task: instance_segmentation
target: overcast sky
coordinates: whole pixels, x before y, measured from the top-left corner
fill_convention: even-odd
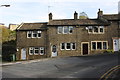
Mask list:
[[[118,12],[118,4],[119,0],[0,0],[0,5],[7,4],[11,5],[11,6],[7,8],[8,7],[0,7],[0,23],[4,23],[7,27],[10,23],[15,24],[19,24],[23,22],[47,22],[48,20],[48,13],[51,12],[53,13],[53,19],[73,19],[73,15],[76,10],[78,13],[85,12],[88,16],[90,18],[95,18],[97,17],[97,13],[99,8],[102,10],[104,14],[117,14]]]

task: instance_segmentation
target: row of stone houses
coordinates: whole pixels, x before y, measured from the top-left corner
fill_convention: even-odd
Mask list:
[[[74,19],[52,19],[53,16],[51,12],[49,15],[49,20],[48,22],[40,23],[22,23],[17,29],[17,60],[26,60],[44,58],[48,57],[67,56],[76,56],[92,54],[97,53],[102,53],[106,51],[106,50],[110,50],[119,51],[120,49],[120,18],[118,18],[118,14],[103,14],[103,10],[102,12],[99,8],[98,15],[99,16],[95,19],[78,19],[78,14],[76,11],[74,14]]]

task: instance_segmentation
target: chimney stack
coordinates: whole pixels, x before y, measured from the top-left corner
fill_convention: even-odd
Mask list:
[[[103,15],[103,10],[102,12],[99,8],[98,15],[98,19],[101,19]]]
[[[75,10],[74,16],[74,20],[77,20],[78,18],[78,14]]]
[[[49,13],[49,20],[52,20],[52,15],[53,17],[52,13]]]

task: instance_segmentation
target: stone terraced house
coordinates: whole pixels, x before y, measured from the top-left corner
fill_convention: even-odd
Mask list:
[[[74,19],[55,19],[57,20],[52,19],[53,16],[51,12],[49,15],[49,21],[44,23],[22,23],[17,29],[17,50],[16,57],[17,55],[17,60],[26,60],[43,58],[52,57],[72,56],[89,55],[89,54],[102,53],[106,51],[107,50],[119,51],[120,49],[120,19],[118,18],[118,14],[103,14],[103,10],[102,12],[99,8],[98,15],[99,16],[95,19],[78,19],[78,14],[76,11],[74,14]]]

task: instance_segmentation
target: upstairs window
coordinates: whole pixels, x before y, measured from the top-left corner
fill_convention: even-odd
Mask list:
[[[41,38],[41,31],[27,31],[27,38]]]
[[[73,27],[71,25],[69,28],[69,33],[73,33]]]
[[[62,34],[63,30],[63,27],[58,27],[58,34]]]
[[[69,32],[69,28],[70,27],[66,26],[64,28],[64,34],[67,34]]]
[[[41,38],[41,31],[38,31],[37,36],[39,38]]]
[[[31,38],[32,36],[32,31],[28,31],[27,34],[27,38]]]
[[[96,26],[94,27],[93,28],[94,33],[98,33],[98,27]]]
[[[104,26],[88,26],[88,33],[93,34],[103,34],[104,32]]]
[[[58,29],[58,34],[72,34],[73,32],[73,27],[71,26],[59,26]]]
[[[104,32],[104,28],[105,27],[101,26],[99,28],[100,33],[103,33]]]
[[[37,31],[33,31],[32,34],[32,38],[37,38]]]

